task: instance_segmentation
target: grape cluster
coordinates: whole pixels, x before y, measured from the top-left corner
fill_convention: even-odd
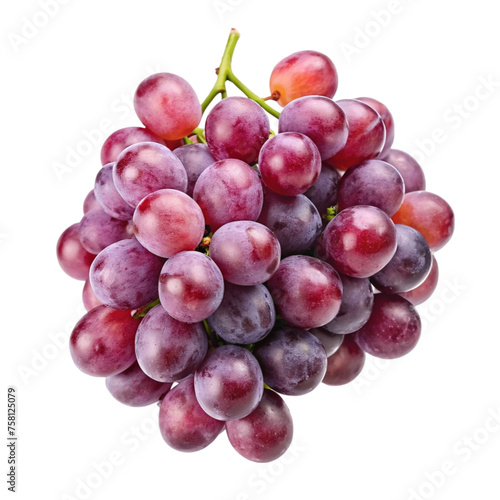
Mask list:
[[[362,371],[366,353],[382,358],[397,358],[410,352],[419,340],[422,326],[415,306],[428,299],[437,286],[438,270],[435,254],[451,238],[455,221],[451,207],[439,196],[425,190],[424,171],[410,155],[393,148],[394,120],[386,106],[371,98],[333,100],[338,84],[337,69],[326,55],[312,51],[297,52],[276,64],[270,79],[271,98],[282,106],[277,133],[270,131],[269,105],[242,85],[230,70],[230,59],[238,33],[232,31],[211,97],[200,104],[193,88],[179,76],[163,72],[146,78],[138,87],[133,104],[144,127],[130,127],[116,131],[102,144],[102,167],[84,203],[84,218],[64,231],[57,244],[58,261],[66,274],[84,282],[83,301],[88,313],[76,324],[70,339],[70,352],[77,367],[87,374],[105,378],[107,390],[120,402],[134,407],[158,403],[160,432],[169,445],[184,452],[203,449],[225,430],[232,446],[246,459],[262,462],[274,460],[284,453],[292,441],[292,419],[282,396],[303,395],[323,383],[334,386],[349,383]],[[234,82],[247,96],[226,97],[225,81]],[[224,98],[207,113],[204,130],[198,127],[208,103],[219,93]]]

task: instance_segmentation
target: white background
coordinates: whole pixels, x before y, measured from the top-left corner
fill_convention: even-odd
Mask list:
[[[346,500],[499,499],[500,427],[498,295],[498,220],[500,79],[498,18],[490,0],[459,2],[451,0],[365,0],[356,2],[235,0],[174,2],[170,1],[68,0],[47,18],[37,0],[2,2],[0,105],[1,128],[0,235],[3,388],[11,384],[18,389],[18,495],[22,499],[200,498],[214,500],[332,498]],[[182,454],[169,449],[156,429],[156,407],[137,409],[122,406],[107,393],[103,380],[83,375],[72,363],[66,344],[72,327],[82,314],[80,282],[73,281],[58,268],[54,244],[62,231],[82,217],[82,204],[100,166],[100,142],[114,129],[139,124],[129,103],[137,84],[152,71],[171,71],[189,80],[202,100],[212,86],[229,30],[234,26],[242,33],[232,65],[237,76],[260,95],[268,95],[268,78],[275,63],[295,50],[312,49],[324,52],[335,62],[341,80],[336,98],[376,97],[390,108],[397,124],[395,146],[417,154],[426,172],[428,189],[444,197],[456,211],[456,232],[448,246],[436,253],[442,278],[434,297],[419,309],[425,322],[421,342],[408,357],[385,364],[370,358],[357,382],[341,388],[322,386],[307,396],[286,399],[294,417],[295,435],[291,451],[272,465],[253,464],[238,456],[223,434],[210,448],[195,454]],[[69,148],[81,148],[86,154],[64,174],[57,176],[53,165],[66,163]],[[92,130],[98,144],[85,149],[84,142]],[[5,446],[0,459],[7,462]],[[41,26],[29,29],[30,20]]]

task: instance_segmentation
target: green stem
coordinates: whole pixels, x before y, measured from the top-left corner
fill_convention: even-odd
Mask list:
[[[201,128],[195,128],[193,132],[201,143],[206,144],[206,140],[204,134],[204,130]]]

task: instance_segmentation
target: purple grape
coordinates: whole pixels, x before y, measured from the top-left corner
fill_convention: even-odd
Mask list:
[[[193,376],[178,383],[164,398],[160,404],[159,422],[160,430],[163,438],[167,444],[178,451],[189,452],[199,451],[212,443],[224,428],[224,422],[215,419],[208,415],[200,406],[195,396]]]
[[[91,253],[97,254],[111,244],[124,239],[133,238],[133,229],[129,221],[125,221],[113,218],[100,208],[88,211],[83,217],[80,223],[79,230],[79,237],[83,247]]]
[[[323,381],[326,385],[335,386],[343,385],[348,383],[355,379],[361,372],[364,366],[366,356],[363,350],[358,346],[353,337],[348,335],[344,339],[338,350],[332,355],[328,357],[326,372]]]
[[[199,177],[194,188],[193,198],[198,204],[203,212],[206,224],[210,225],[211,229],[215,231],[226,223],[239,220],[256,220],[261,212],[263,197],[262,185],[257,173],[248,164],[236,159],[226,159],[214,163],[204,170]]]
[[[88,211],[95,209],[100,209],[101,207],[98,202],[95,196],[94,189],[92,189],[87,195],[85,199],[84,198],[83,211],[85,215]]]
[[[97,200],[102,209],[112,217],[116,219],[129,221],[133,217],[134,210],[121,196],[117,190],[113,180],[113,163],[109,163],[101,168],[97,175],[95,183],[94,192]]]
[[[149,194],[160,189],[170,188],[186,192],[188,180],[186,171],[180,160],[166,146],[152,142],[145,142],[132,145],[122,151],[113,167],[113,180],[116,188],[121,196],[134,209],[142,199]]]
[[[375,207],[360,205],[344,209],[331,220],[323,232],[323,246],[329,261],[340,273],[359,278],[370,277],[381,269],[388,263],[395,253],[397,244],[396,237],[396,230],[394,224],[385,212]]]
[[[426,301],[432,295],[436,288],[438,283],[439,275],[438,265],[436,259],[434,255],[432,255],[432,264],[430,272],[426,278],[420,285],[413,289],[399,294],[401,296],[410,302],[414,305],[418,305]]]
[[[59,264],[63,271],[71,277],[78,280],[87,280],[89,276],[89,271],[92,263],[96,256],[88,251],[82,246],[79,236],[79,228],[80,224],[76,223],[67,228],[61,235],[58,240],[56,248],[57,257]]]
[[[84,285],[82,293],[82,301],[86,310],[89,311],[95,307],[103,304],[96,296],[93,290],[89,280],[87,280]]]
[[[424,172],[422,168],[416,160],[407,153],[397,149],[390,149],[384,160],[396,168],[404,179],[405,189],[405,193],[416,191],[425,190],[426,182]]]
[[[121,152],[125,149],[133,144],[144,142],[153,142],[164,145],[165,143],[162,139],[155,134],[145,128],[137,127],[126,127],[118,130],[114,132],[107,138],[102,147],[101,152],[101,159],[102,165],[115,162]]]
[[[324,162],[323,162],[320,174],[316,182],[303,194],[311,200],[316,207],[320,215],[324,215],[329,207],[335,206],[337,203],[337,194],[338,184],[341,177],[338,171],[333,167]]]
[[[321,96],[305,96],[296,99],[287,104],[281,113],[279,120],[279,133],[286,132],[295,132],[303,134],[307,136],[314,142],[318,149],[323,160],[331,157],[343,148],[347,140],[348,134],[348,124],[344,112],[332,99]]]
[[[261,401],[254,411],[244,418],[226,422],[226,429],[229,440],[234,449],[246,459],[256,462],[271,462],[284,454],[291,444],[293,435],[293,423],[289,409],[281,397],[270,389],[265,389]]]
[[[184,145],[175,149],[173,152],[179,159],[182,163],[186,171],[188,179],[188,184],[186,192],[189,196],[193,196],[193,191],[197,180],[203,171],[209,166],[216,161],[212,155],[207,145],[198,143]]]
[[[258,163],[262,180],[267,187],[276,193],[285,196],[294,196],[303,193],[312,186],[317,179],[321,170],[321,159],[318,149],[312,140],[305,135],[291,132],[285,132],[268,139],[260,151]]]
[[[327,330],[323,327],[318,328],[314,328],[307,331],[312,334],[321,342],[325,350],[327,357],[332,355],[335,351],[336,352],[342,343],[344,336],[339,334],[332,333]]]
[[[269,120],[264,110],[255,102],[245,97],[228,97],[219,102],[207,115],[205,129],[206,140],[212,154],[216,160],[231,158],[238,159],[247,163],[251,163],[257,160],[261,148],[269,136],[270,129]]]
[[[225,280],[238,285],[249,286],[263,283],[269,279],[278,268],[280,261],[280,245],[278,240],[271,230],[259,223],[250,221],[236,221],[225,224],[214,233],[210,246],[210,256],[215,262],[221,271]]]
[[[134,407],[140,407],[149,405],[158,401],[168,392],[171,387],[172,383],[164,383],[156,381],[147,376],[141,369],[138,363],[134,362],[131,366],[124,371],[106,378],[106,387],[114,398],[123,404]]]
[[[311,248],[322,229],[322,222],[321,217],[316,208],[310,200],[303,195],[293,196],[282,196],[269,191],[265,194],[263,207],[260,215],[258,221],[273,231],[280,244],[282,257],[294,254],[302,253]]]
[[[355,332],[364,325],[370,316],[373,305],[373,290],[368,278],[355,278],[340,274],[343,286],[342,302],[338,313],[334,319],[323,327],[327,331],[343,335]]]
[[[432,263],[432,256],[428,245],[424,237],[416,230],[406,225],[396,224],[397,238],[397,249],[394,255],[387,265],[380,271],[371,277],[372,284],[379,290],[386,293],[397,293],[409,291],[422,283],[425,279],[430,271]]]
[[[136,239],[127,239],[112,244],[99,253],[92,265],[90,272],[90,282],[97,298],[105,304],[116,309],[136,309],[147,305],[158,298],[158,280],[164,260],[146,250]]]
[[[359,205],[368,205],[377,207],[384,211],[390,217],[395,214],[401,205],[404,195],[404,182],[402,177],[398,171],[391,165],[383,161],[374,159],[362,162],[349,168],[342,177],[338,186],[338,207],[340,211],[348,207]]]
[[[418,342],[421,331],[421,323],[420,318],[414,306],[407,300],[397,295],[388,295],[384,293],[379,293],[374,295],[374,303],[372,313],[367,323],[353,334],[356,342],[364,351],[379,358],[390,359],[401,357],[410,352]]]
[[[264,285],[246,286],[240,286],[225,282],[224,297],[219,307],[208,319],[209,324],[221,338],[227,342],[235,344],[252,344],[261,340],[270,332],[276,321],[275,307],[270,293]]]
[[[214,418],[225,421],[243,418],[253,411],[261,400],[263,392],[263,377],[261,369],[255,357],[245,348],[233,345],[224,345],[211,351],[195,373],[194,378],[194,387],[197,400],[204,411]]]
[[[289,326],[284,326],[276,329],[255,347],[254,354],[262,369],[265,383],[279,393],[289,395],[302,395],[311,391],[320,384],[325,374],[327,361],[326,351],[319,339],[308,331]]]
[[[211,258],[199,252],[193,251],[186,251],[176,254],[165,262],[161,272],[159,284],[159,295],[162,306],[171,316],[179,321],[190,323],[202,321],[214,313],[221,303],[224,292],[224,281],[220,270]]]
[[[72,332],[70,339],[70,351],[73,361],[79,369],[88,375],[106,377],[122,372],[135,362],[134,340],[140,321],[132,316],[131,311],[118,311],[101,304],[85,314],[78,322]]]
[[[306,329],[323,326],[334,318],[338,312],[340,307],[342,294],[342,283],[338,274],[330,265],[316,258],[300,255],[295,255],[283,259],[278,269],[268,282],[268,287],[274,300],[278,312],[290,325]]]
[[[205,223],[202,211],[196,202],[186,194],[174,189],[161,189],[146,196],[137,206],[133,217],[134,233],[141,244],[151,252],[156,255],[167,258],[171,257],[180,251],[193,250],[199,245],[205,230]]]
[[[180,380],[193,373],[204,359],[208,348],[208,342],[206,333],[202,323],[184,323],[172,318],[159,303],[145,315],[137,331],[135,349],[138,363],[146,375],[159,382],[172,382]]]

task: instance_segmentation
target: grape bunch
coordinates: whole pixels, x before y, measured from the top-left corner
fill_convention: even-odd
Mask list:
[[[187,452],[205,449],[224,429],[234,449],[249,461],[268,462],[280,457],[291,444],[293,428],[290,412],[283,397],[307,394],[322,383],[333,386],[347,384],[360,374],[367,354],[386,359],[399,358],[414,349],[422,331],[416,307],[430,297],[438,282],[436,254],[452,237],[455,215],[446,201],[426,189],[424,172],[409,154],[393,148],[394,120],[387,106],[372,98],[333,100],[339,82],[336,68],[328,57],[316,51],[298,51],[279,62],[271,72],[269,97],[263,100],[247,88],[232,72],[231,60],[239,33],[232,29],[212,91],[201,105],[193,88],[181,77],[168,73],[153,74],[139,84],[133,103],[143,127],[127,127],[111,134],[101,148],[102,167],[84,203],[84,218],[64,231],[56,245],[60,267],[73,278],[84,281],[83,302],[88,312],[76,325],[70,337],[70,352],[76,366],[86,374],[103,378],[112,397],[129,406],[159,405],[159,427],[164,440],[174,449]],[[244,95],[227,97],[226,82],[232,82]],[[223,98],[207,112],[203,129],[199,127],[204,113],[217,95]],[[271,131],[268,113],[278,119],[278,132]],[[283,107],[281,114],[269,105],[270,100]]]

